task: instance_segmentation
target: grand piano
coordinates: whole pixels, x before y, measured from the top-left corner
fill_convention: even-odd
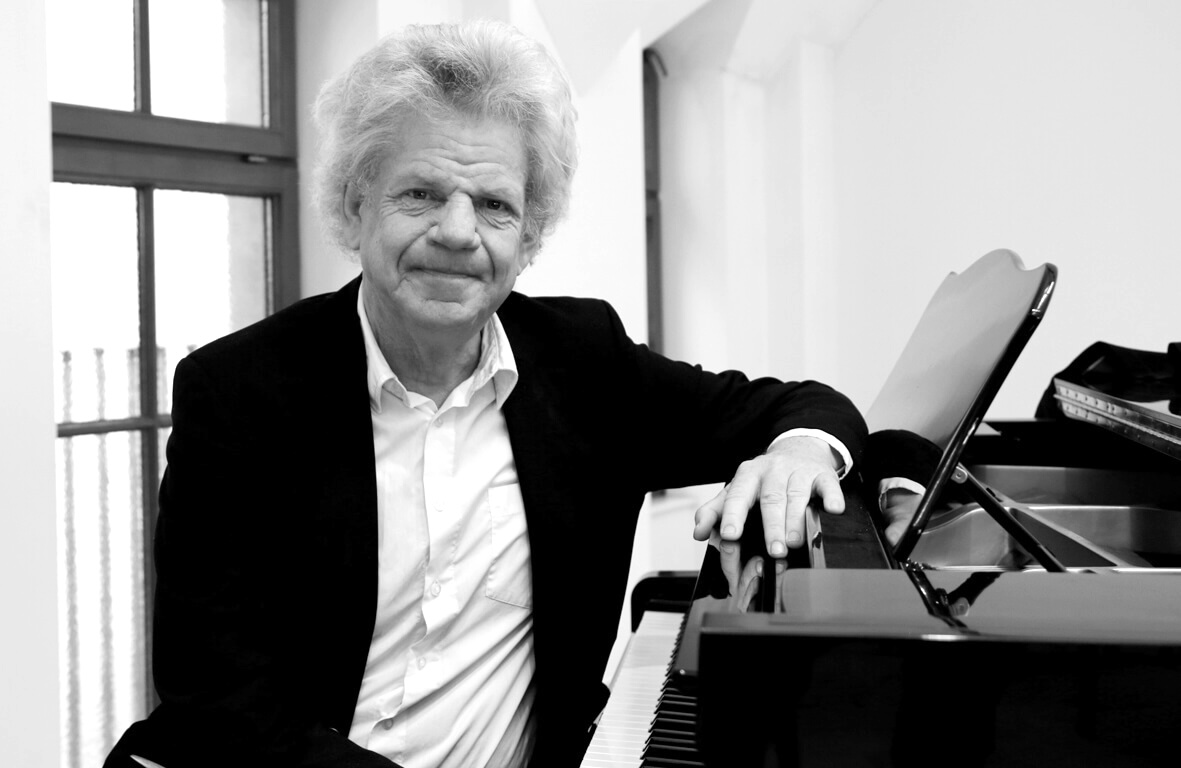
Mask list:
[[[1045,398],[1054,406],[1039,419],[985,422],[984,412],[1047,307],[1057,273],[1051,264],[1026,271],[1014,253],[993,252],[941,285],[866,419],[879,440],[879,465],[898,467],[899,452],[916,447],[922,492],[909,525],[897,541],[887,540],[874,477],[847,477],[845,515],[809,515],[805,546],[780,562],[768,557],[756,530],[736,544],[709,548],[699,573],[653,573],[632,592],[633,633],[582,763],[583,768],[646,766],[1150,766],[1181,764],[1181,490],[1181,402],[1129,395],[1080,376],[1055,378]]]

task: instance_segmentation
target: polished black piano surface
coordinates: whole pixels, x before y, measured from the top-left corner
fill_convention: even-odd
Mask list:
[[[905,467],[925,489],[899,542],[886,542],[873,477],[846,477],[844,515],[808,514],[805,545],[782,562],[767,558],[760,531],[749,522],[742,542],[710,547],[699,574],[660,575],[640,583],[633,595],[636,655],[629,649],[582,766],[716,766],[720,768],[795,766],[1181,766],[1181,413],[1181,344],[1161,382],[1174,393],[1165,403],[1129,400],[1132,387],[1101,388],[1088,376],[1056,376],[1047,392],[1051,415],[1040,419],[984,422],[992,398],[1044,314],[1058,278],[1053,264],[1026,270],[1017,255],[1000,249],[944,280],[866,417],[872,433],[860,469]]]
[[[986,422],[967,445],[961,461],[1015,516],[1053,548],[1067,572],[1050,574],[976,504],[959,504],[935,514],[907,562],[895,560],[864,489],[847,480],[847,514],[817,516],[806,549],[794,551],[788,563],[769,560],[755,535],[726,551],[710,548],[700,573],[657,576],[636,591],[648,594],[649,612],[675,619],[677,630],[667,634],[661,690],[653,693],[648,731],[634,761],[589,753],[585,766],[1126,766],[1181,765],[1181,460],[1103,427],[1070,419]]]

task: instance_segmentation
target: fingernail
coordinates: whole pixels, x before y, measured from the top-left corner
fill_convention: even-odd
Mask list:
[[[732,537],[737,534],[737,530],[735,526],[731,524],[722,527],[722,535],[726,537]]]
[[[802,541],[802,537],[800,533],[796,531],[793,531],[788,534],[787,538],[789,546],[792,545],[799,545]]]
[[[772,556],[779,557],[784,555],[786,549],[783,543],[777,540],[772,543],[770,549],[770,553]]]
[[[756,567],[755,565],[757,575],[762,576],[764,571],[763,561],[761,559],[756,561]]]

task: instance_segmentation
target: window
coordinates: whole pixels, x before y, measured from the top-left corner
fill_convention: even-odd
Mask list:
[[[54,157],[51,227],[58,434],[59,602],[62,612],[62,764],[74,768],[98,766],[128,724],[145,716],[156,701],[150,685],[152,564],[151,551],[159,483],[168,433],[172,373],[178,360],[195,347],[259,319],[298,298],[297,191],[294,97],[294,11],[290,0],[216,0],[181,4],[168,0],[47,0]]]

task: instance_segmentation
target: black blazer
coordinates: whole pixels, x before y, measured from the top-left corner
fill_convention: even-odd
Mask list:
[[[313,297],[192,353],[176,369],[173,420],[157,530],[153,663],[161,706],[127,732],[105,765],[125,768],[132,752],[172,767],[237,765],[390,767],[390,761],[353,745],[347,738],[375,621],[377,570],[375,471],[364,346],[356,309],[359,278],[337,293]],[[821,428],[844,442],[857,460],[866,431],[861,416],[846,398],[821,384],[750,380],[738,373],[715,374],[661,357],[628,339],[615,312],[605,302],[568,298],[532,299],[513,293],[498,310],[518,364],[519,380],[504,409],[526,511],[532,555],[538,739],[532,766],[578,765],[588,725],[601,705],[601,681],[622,608],[638,510],[649,490],[728,480],[740,462],[761,452],[776,435],[791,427]]]

